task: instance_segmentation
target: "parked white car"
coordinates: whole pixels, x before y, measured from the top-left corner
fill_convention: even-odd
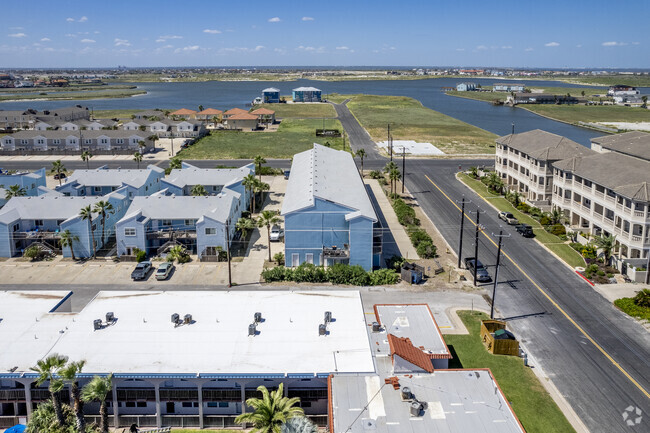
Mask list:
[[[274,241],[279,241],[283,238],[284,234],[282,229],[281,229],[279,225],[273,225],[270,232],[270,240],[276,242]]]

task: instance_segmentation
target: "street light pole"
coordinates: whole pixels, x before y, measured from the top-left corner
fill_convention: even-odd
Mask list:
[[[405,166],[405,158],[406,150],[404,146],[402,149],[402,194],[404,194],[405,190],[405,179],[406,175]]]
[[[501,252],[502,240],[505,237],[510,237],[510,235],[503,235],[503,230],[500,230],[499,235],[492,235],[499,238],[498,244],[498,248],[496,266],[492,297],[491,308],[490,318],[493,319],[494,317],[494,311],[496,291],[497,286],[498,282],[498,277],[500,262],[500,256]]]
[[[476,288],[477,284],[477,272],[478,254],[479,236],[481,227],[480,224],[480,214],[486,211],[480,211],[480,208],[477,207],[476,214],[476,219],[475,242],[474,257],[475,263],[474,261],[473,276],[473,284]]]
[[[466,202],[467,203],[471,203],[471,200],[465,201],[464,194],[463,197],[460,202],[462,207],[461,208],[461,212],[460,235],[459,245],[458,256],[458,268],[462,267],[461,266],[462,247],[463,237],[464,220],[465,216],[465,211],[464,211]]]
[[[231,250],[230,229],[229,231],[230,223],[230,219],[228,219],[226,225],[226,230],[227,248],[228,270],[228,288],[232,287],[231,261]]]

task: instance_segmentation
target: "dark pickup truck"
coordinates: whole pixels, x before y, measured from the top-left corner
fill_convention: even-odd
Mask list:
[[[520,224],[516,226],[516,231],[524,237],[528,237],[529,238],[534,236],[533,230],[531,226],[526,224]]]
[[[465,266],[473,275],[474,271],[474,267],[476,266],[476,277],[477,281],[482,282],[487,282],[491,281],[491,277],[482,263],[478,260],[473,257],[469,257],[464,259]]]
[[[131,278],[134,280],[144,280],[148,277],[149,273],[152,269],[152,264],[148,261],[144,261],[137,264],[135,268],[131,274]]]

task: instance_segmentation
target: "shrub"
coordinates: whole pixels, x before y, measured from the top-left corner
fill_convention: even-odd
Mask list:
[[[419,219],[416,217],[415,210],[404,202],[403,200],[398,198],[399,199],[393,200],[392,205],[397,217],[400,224],[404,226],[413,225],[419,225],[420,223]]]
[[[369,274],[370,280],[370,285],[375,285],[396,284],[400,279],[399,274],[391,269],[379,269],[381,270],[374,271]]]
[[[269,175],[273,176],[278,175],[284,175],[283,170],[266,166],[262,166],[261,169],[257,170],[256,174],[259,175]]]
[[[277,267],[264,269],[261,274],[264,280],[267,282],[288,281],[287,277],[286,279],[288,273],[291,273],[291,269],[286,268],[283,266],[279,266]]]
[[[378,181],[380,185],[384,185],[382,186],[388,185],[388,183],[386,179],[382,177],[378,180]]]
[[[544,215],[545,216],[542,216],[540,220],[540,224],[544,226],[551,225],[551,220],[548,216]]]
[[[581,253],[582,253],[584,246],[583,244],[577,242],[573,242],[569,244],[573,249]]]
[[[133,251],[133,253],[138,263],[146,260],[146,251],[136,248]]]
[[[371,170],[369,174],[370,178],[375,179],[379,179],[383,178],[382,174],[377,170]]]
[[[24,253],[24,257],[26,257],[32,260],[36,260],[41,254],[41,250],[36,245],[32,245],[25,249]]]
[[[413,245],[417,248],[420,243],[428,241],[428,242],[432,242],[431,238],[425,230],[419,228],[414,230],[410,231],[409,236]]]
[[[517,207],[517,209],[525,213],[529,213],[530,211],[530,207],[528,204],[521,202]]]
[[[278,252],[273,256],[273,260],[281,266],[284,266],[285,262],[285,257],[283,253],[282,252]]]
[[[641,306],[635,302],[636,296],[633,298],[623,298],[615,300],[614,303],[616,306],[626,313],[631,316],[636,317],[647,320],[650,320],[650,308]]]
[[[605,271],[601,270],[598,270],[597,273],[598,276],[604,276],[606,275]]]
[[[596,259],[597,255],[597,252],[595,247],[591,245],[583,245],[582,248],[581,252],[582,256],[586,259]]]
[[[635,304],[641,307],[650,308],[650,289],[643,289],[637,293],[633,299]]]
[[[607,278],[611,278],[615,275],[613,273],[607,273]]]
[[[531,207],[529,213],[530,211],[530,215],[534,217],[541,217],[543,214],[541,209],[536,207]]]
[[[489,180],[488,176],[484,176],[480,178],[480,181],[486,185],[488,184]]]
[[[391,258],[386,260],[387,268],[389,269],[400,270],[402,265],[406,260],[404,257],[393,255]]]
[[[558,236],[562,235],[566,235],[566,229],[564,225],[560,224],[556,224],[552,226],[551,226],[550,230],[549,230],[551,234]]]
[[[435,257],[437,249],[436,248],[431,241],[423,241],[415,248],[419,256],[426,259]]]
[[[304,282],[315,283],[326,282],[327,280],[325,271],[322,267],[318,267],[312,264],[308,263],[304,263],[299,266],[293,270],[292,280],[296,282]]]

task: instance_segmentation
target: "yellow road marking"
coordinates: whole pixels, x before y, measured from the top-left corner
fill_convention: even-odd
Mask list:
[[[544,295],[578,330],[616,367],[648,398],[650,399],[650,393],[647,391],[616,361],[572,318],[547,293],[507,254],[502,249],[502,254],[536,287],[538,291]],[[425,174],[425,176],[432,184],[441,193],[461,212],[461,209],[444,191]],[[481,229],[480,232],[497,248],[497,243]],[[474,225],[477,224],[467,215],[464,216]]]

